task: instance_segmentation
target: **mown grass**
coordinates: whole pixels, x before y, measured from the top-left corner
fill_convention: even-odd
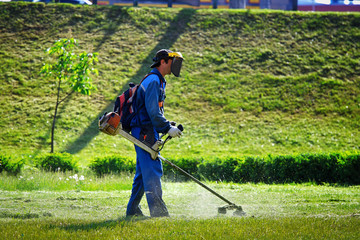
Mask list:
[[[185,60],[181,78],[169,77],[167,89],[166,117],[184,125],[184,138],[170,142],[163,152],[164,156],[174,157],[259,155],[348,151],[359,149],[359,115],[360,105],[359,78],[360,42],[359,13],[306,13],[269,11],[167,9],[88,6],[77,6],[54,4],[2,3],[0,7],[0,41],[1,121],[0,146],[2,153],[21,157],[49,151],[50,124],[54,106],[54,84],[39,76],[39,70],[46,57],[43,51],[60,37],[74,37],[80,41],[80,50],[100,52],[98,67],[100,74],[94,78],[98,91],[90,97],[73,95],[61,108],[55,138],[55,150],[69,152],[78,157],[82,165],[87,165],[93,156],[101,156],[107,154],[120,154],[124,156],[134,156],[133,146],[125,140],[100,134],[97,129],[97,117],[112,107],[112,102],[130,81],[138,82],[149,69],[153,55],[161,47],[183,52]]]
[[[171,214],[171,219],[152,219],[139,221],[126,219],[125,214],[126,204],[130,194],[130,188],[124,188],[117,190],[111,190],[112,182],[108,179],[107,183],[102,183],[110,188],[103,187],[98,189],[110,189],[103,191],[81,191],[74,183],[72,188],[66,188],[62,190],[33,190],[1,191],[0,206],[0,230],[4,239],[50,239],[85,238],[108,239],[136,239],[140,238],[157,239],[272,239],[357,239],[359,235],[358,226],[360,222],[359,213],[360,194],[358,186],[348,187],[332,186],[328,185],[296,184],[279,185],[216,183],[206,183],[211,187],[235,203],[242,206],[247,213],[245,217],[232,217],[232,210],[225,215],[218,215],[217,208],[226,204],[193,182],[181,183],[163,182],[164,199]],[[144,214],[149,215],[145,198],[141,203]],[[48,180],[50,186],[58,185],[47,175],[43,177]],[[22,178],[16,181],[23,182]],[[85,182],[90,180],[85,177]]]
[[[113,218],[114,214],[119,217],[125,215],[125,209],[132,185],[132,176],[124,174],[122,176],[112,175],[100,178],[88,173],[57,173],[29,172],[16,177],[0,174],[1,203],[1,210],[14,214],[29,213],[41,215],[41,211],[49,212],[56,217],[66,215],[71,218],[72,210],[66,211],[70,204],[78,205],[79,214],[90,205],[103,206]],[[319,185],[310,183],[302,184],[286,184],[282,185],[272,184],[242,184],[215,182],[206,182],[209,186],[233,202],[242,206],[249,216],[264,217],[309,216],[341,216],[360,213],[360,197],[359,186],[351,186],[347,187],[327,184]],[[215,217],[217,213],[217,208],[226,204],[195,183],[191,182],[173,182],[166,180],[163,183],[164,199],[173,217],[208,218]],[[89,212],[93,211],[91,219],[108,219],[105,215],[101,217],[103,209],[88,208]],[[145,197],[142,203],[144,212],[148,213]],[[120,207],[117,211],[112,207]]]
[[[83,239],[95,238],[98,239],[211,239],[357,239],[360,233],[356,230],[359,223],[359,219],[350,217],[337,219],[329,218],[292,218],[270,219],[226,219],[196,220],[192,221],[168,219],[154,220],[150,220],[142,222],[128,222],[123,220],[105,221],[76,221],[72,220],[56,221],[51,220],[47,222],[39,220],[15,220],[9,223],[2,224],[0,228],[4,234],[4,239],[66,239],[70,238]]]

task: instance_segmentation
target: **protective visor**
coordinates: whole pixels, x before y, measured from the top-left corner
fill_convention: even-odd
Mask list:
[[[172,60],[171,68],[171,72],[177,77],[181,76],[180,75],[181,67],[182,67],[183,57],[181,53],[179,52],[171,52],[173,53],[168,53],[168,55],[170,58],[174,58]]]

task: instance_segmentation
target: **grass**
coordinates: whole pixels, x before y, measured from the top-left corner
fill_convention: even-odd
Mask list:
[[[141,221],[125,219],[125,211],[130,192],[130,187],[120,187],[116,190],[112,189],[112,180],[108,179],[100,184],[98,190],[85,191],[78,189],[76,185],[60,190],[56,187],[60,181],[54,181],[50,175],[44,175],[49,187],[42,190],[23,189],[9,191],[1,190],[0,228],[4,239],[45,239],[54,238],[63,239],[67,238],[126,239],[151,238],[164,239],[202,239],[272,239],[276,238],[285,239],[357,239],[359,235],[358,226],[360,222],[359,215],[359,206],[360,198],[358,186],[346,187],[325,185],[299,184],[276,185],[254,184],[206,183],[211,187],[230,200],[242,206],[247,213],[245,217],[237,218],[232,216],[232,210],[225,215],[217,215],[217,208],[226,204],[193,182],[177,183],[163,181],[164,199],[171,214],[171,219],[152,219]],[[149,215],[145,198],[141,203],[145,214]],[[117,181],[129,182],[126,177],[118,178]],[[42,182],[35,175],[33,182]],[[85,177],[84,181],[89,182],[89,178]],[[12,181],[24,181],[16,178]]]
[[[84,168],[78,173],[45,173],[31,168],[32,159],[41,153],[50,151],[50,124],[54,106],[55,84],[39,76],[39,70],[47,59],[44,52],[56,39],[74,37],[80,41],[79,51],[99,52],[98,75],[93,81],[99,90],[90,97],[74,95],[61,106],[55,137],[55,151],[72,153],[85,168],[94,157],[115,154],[134,157],[133,146],[124,139],[98,134],[97,117],[111,108],[115,97],[125,89],[129,81],[138,82],[148,70],[152,58],[159,48],[169,48],[182,52],[186,60],[180,78],[169,77],[167,87],[166,118],[182,123],[185,129],[183,138],[170,141],[161,154],[167,157],[201,157],[333,152],[359,150],[360,82],[359,73],[360,15],[356,13],[310,13],[271,11],[124,8],[112,6],[76,6],[65,4],[12,3],[0,3],[0,128],[0,152],[27,161],[26,169],[16,177],[0,174],[0,239],[139,239],[360,239],[359,187],[303,184],[273,185],[255,184],[207,183],[213,188],[232,201],[242,206],[248,215],[243,218],[217,215],[217,209],[223,202],[193,183],[176,183],[167,181],[163,182],[164,198],[172,215],[171,219],[152,219],[144,221],[128,221],[124,217],[131,186],[131,175],[97,178]],[[144,212],[148,214],[145,198],[142,203]]]
[[[159,48],[169,48],[182,52],[186,59],[180,78],[168,77],[166,113],[167,118],[183,124],[185,129],[183,139],[169,142],[162,154],[171,158],[200,155],[204,157],[331,152],[359,150],[359,113],[360,108],[359,87],[359,35],[359,13],[308,13],[273,11],[213,10],[138,8],[124,8],[112,6],[76,6],[56,4],[0,3],[1,35],[0,47],[1,115],[0,149],[2,153],[28,159],[49,150],[51,119],[53,113],[55,92],[54,83],[43,78],[38,73],[43,63],[47,60],[44,50],[60,37],[74,37],[80,41],[79,51],[99,52],[98,75],[93,81],[99,90],[90,97],[75,95],[61,106],[55,137],[55,150],[69,152],[79,159],[81,165],[86,166],[94,157],[112,154],[134,157],[133,146],[125,140],[100,134],[97,128],[97,117],[111,108],[115,97],[126,88],[128,81],[138,82],[149,69],[153,55]]]
[[[0,174],[1,210],[8,211],[13,214],[29,213],[41,215],[41,211],[49,212],[55,216],[69,214],[66,218],[71,218],[71,212],[66,213],[65,208],[72,204],[78,204],[79,213],[81,218],[81,210],[90,205],[94,205],[106,207],[109,214],[121,216],[125,214],[124,210],[132,185],[132,175],[125,174],[121,175],[108,175],[101,178],[94,176],[91,172],[73,173],[58,173],[36,172],[28,170],[17,177]],[[215,182],[207,182],[206,184],[230,200],[242,206],[249,216],[257,217],[326,216],[337,217],[359,213],[360,194],[358,186],[351,186],[347,187],[327,184],[319,185],[310,183],[300,184],[286,184],[282,185],[272,184],[242,184]],[[226,204],[193,182],[173,182],[165,179],[163,183],[164,199],[174,217],[211,218],[217,215],[217,207]],[[110,217],[101,217],[102,210],[93,209],[92,219],[107,219]],[[143,199],[144,212],[148,213],[146,201]],[[122,211],[113,209],[121,206]],[[57,205],[64,202],[64,206]]]
[[[336,219],[328,218],[324,219],[318,218],[298,218],[266,219],[228,219],[196,220],[192,221],[167,219],[155,220],[151,220],[143,222],[127,222],[122,220],[108,221],[82,221],[66,220],[59,222],[51,220],[47,222],[36,220],[15,220],[0,227],[5,234],[4,237],[14,239],[51,239],[56,238],[65,239],[69,238],[84,239],[92,238],[101,239],[137,239],[141,238],[152,239],[258,239],[355,239],[359,237],[359,233],[355,229],[359,222],[358,218],[350,218]],[[26,226],[32,225],[31,229]],[[330,230],[327,226],[331,226]]]
[[[73,172],[58,172],[54,173],[41,171],[35,168],[26,167],[22,172],[16,176],[9,176],[6,174],[0,174],[0,189],[7,191],[69,191],[73,190],[84,191],[102,191],[123,190],[127,190],[131,189],[132,183],[132,175],[125,173],[118,175],[106,175],[100,178],[90,171],[82,171],[77,173]]]

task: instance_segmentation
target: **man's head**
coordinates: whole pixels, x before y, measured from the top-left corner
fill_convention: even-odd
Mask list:
[[[176,77],[179,77],[183,59],[182,54],[179,52],[174,52],[170,50],[166,49],[162,49],[158,51],[153,59],[154,62],[151,66],[151,68],[156,68],[160,71],[163,76],[173,73]]]

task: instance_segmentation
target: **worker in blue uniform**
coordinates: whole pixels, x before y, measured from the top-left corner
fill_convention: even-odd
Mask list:
[[[152,70],[142,81],[138,89],[134,103],[136,114],[131,123],[131,135],[151,146],[159,139],[159,133],[166,133],[171,137],[179,137],[183,134],[175,125],[174,123],[167,120],[164,115],[164,110],[163,106],[165,98],[165,93],[166,81],[164,77],[172,73],[177,77],[179,76],[183,59],[181,53],[172,51],[167,49],[162,49],[158,51],[153,59]],[[163,174],[162,163],[160,159],[153,160],[148,152],[135,145],[136,155],[136,171],[133,183],[132,190],[126,213],[127,217],[140,216],[144,216],[140,207],[140,202],[145,192],[151,217],[168,217],[169,213],[162,197],[161,178]]]

